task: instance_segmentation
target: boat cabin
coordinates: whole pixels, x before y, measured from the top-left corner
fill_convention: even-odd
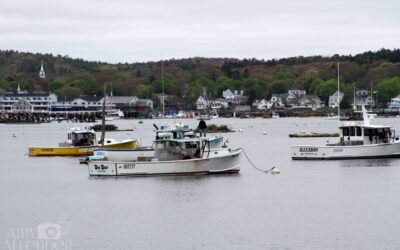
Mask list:
[[[68,133],[68,141],[70,141],[72,146],[80,147],[81,146],[95,146],[96,144],[96,135],[94,132],[90,131],[72,131]]]
[[[395,131],[390,128],[392,127],[380,125],[361,125],[354,124],[350,125],[346,125],[339,127],[340,131],[340,140],[339,145],[363,145],[378,144],[387,143],[391,142],[395,140]]]
[[[222,143],[222,137],[204,137],[200,138],[196,136],[195,132],[187,126],[178,127],[178,126],[171,128],[161,126],[161,129],[156,131],[155,149],[154,158],[160,161],[164,161],[183,160],[190,159],[203,158],[203,156],[208,156],[211,150],[217,148],[221,147]]]

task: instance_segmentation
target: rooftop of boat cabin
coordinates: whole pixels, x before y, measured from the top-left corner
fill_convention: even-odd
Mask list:
[[[374,125],[370,124],[366,125],[365,124],[349,123],[350,124],[346,124],[339,126],[339,129],[344,128],[350,127],[354,127],[371,128],[391,128],[391,126],[383,125]]]

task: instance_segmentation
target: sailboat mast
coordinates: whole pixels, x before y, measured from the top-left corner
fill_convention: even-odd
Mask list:
[[[371,98],[370,107],[370,111],[372,111],[372,107],[373,97],[373,90],[372,79],[370,82],[371,91],[370,94]]]
[[[338,89],[337,96],[338,100],[337,98],[338,106],[338,120],[340,124],[340,78],[339,80],[340,76],[339,78],[340,72],[340,65],[338,61],[337,66],[337,77]]]
[[[353,109],[355,112],[357,108],[356,107],[356,97],[355,93],[356,89],[355,84],[355,80],[353,83]]]
[[[162,85],[162,112],[164,118],[165,115],[165,100],[164,85],[164,76],[163,61],[161,61],[161,69]]]
[[[106,95],[106,85],[104,88],[104,96],[102,108],[102,130],[100,142],[102,146],[104,146],[105,136],[105,111]]]

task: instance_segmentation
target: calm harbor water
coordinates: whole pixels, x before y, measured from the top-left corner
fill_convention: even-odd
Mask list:
[[[207,123],[231,125],[236,131],[243,128],[243,132],[223,134],[228,139],[231,147],[243,147],[251,159],[258,167],[266,169],[276,166],[282,171],[280,175],[266,175],[254,170],[243,156],[241,174],[233,175],[177,177],[89,178],[87,168],[72,157],[30,158],[26,155],[28,146],[40,145],[55,146],[66,138],[68,128],[85,124],[60,123],[21,125],[10,125],[0,124],[0,150],[1,154],[0,173],[0,249],[51,249],[50,247],[34,248],[37,244],[43,244],[41,231],[52,227],[56,229],[56,249],[319,249],[400,249],[400,219],[398,215],[400,208],[400,159],[353,160],[333,161],[291,161],[289,146],[295,144],[310,143],[323,144],[328,138],[288,138],[289,133],[302,131],[323,132],[336,132],[338,122],[321,118],[283,118],[279,119],[216,119]],[[129,135],[125,132],[111,132],[106,136],[118,138],[136,138],[144,144],[150,144],[154,136],[152,123],[161,124],[162,120],[146,120],[140,125],[137,120],[120,120],[115,122],[121,129],[136,128]],[[376,119],[375,123],[391,125],[400,133],[400,120],[394,118]],[[197,125],[197,120],[186,120],[192,127]]]

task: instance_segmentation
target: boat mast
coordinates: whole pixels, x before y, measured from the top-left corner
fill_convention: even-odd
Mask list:
[[[337,95],[338,111],[338,119],[340,125],[340,81],[339,77],[340,73],[340,66],[338,61],[337,66],[337,78],[338,90]]]
[[[110,104],[109,109],[112,110],[112,106],[113,102],[112,103],[113,99],[113,85],[111,81],[110,99]]]
[[[370,111],[372,111],[372,107],[373,97],[373,90],[372,79],[370,82],[371,91],[370,94],[371,99],[370,106]]]
[[[355,80],[353,83],[353,109],[355,112],[357,108],[356,107],[356,98],[355,93],[356,89],[355,84]]]
[[[105,111],[106,95],[106,85],[104,88],[104,96],[102,108],[102,130],[100,142],[102,146],[104,146],[105,136]]]
[[[165,100],[164,85],[164,74],[163,63],[163,59],[161,62],[161,69],[162,85],[162,109],[163,119],[165,116],[165,102],[164,98]]]

